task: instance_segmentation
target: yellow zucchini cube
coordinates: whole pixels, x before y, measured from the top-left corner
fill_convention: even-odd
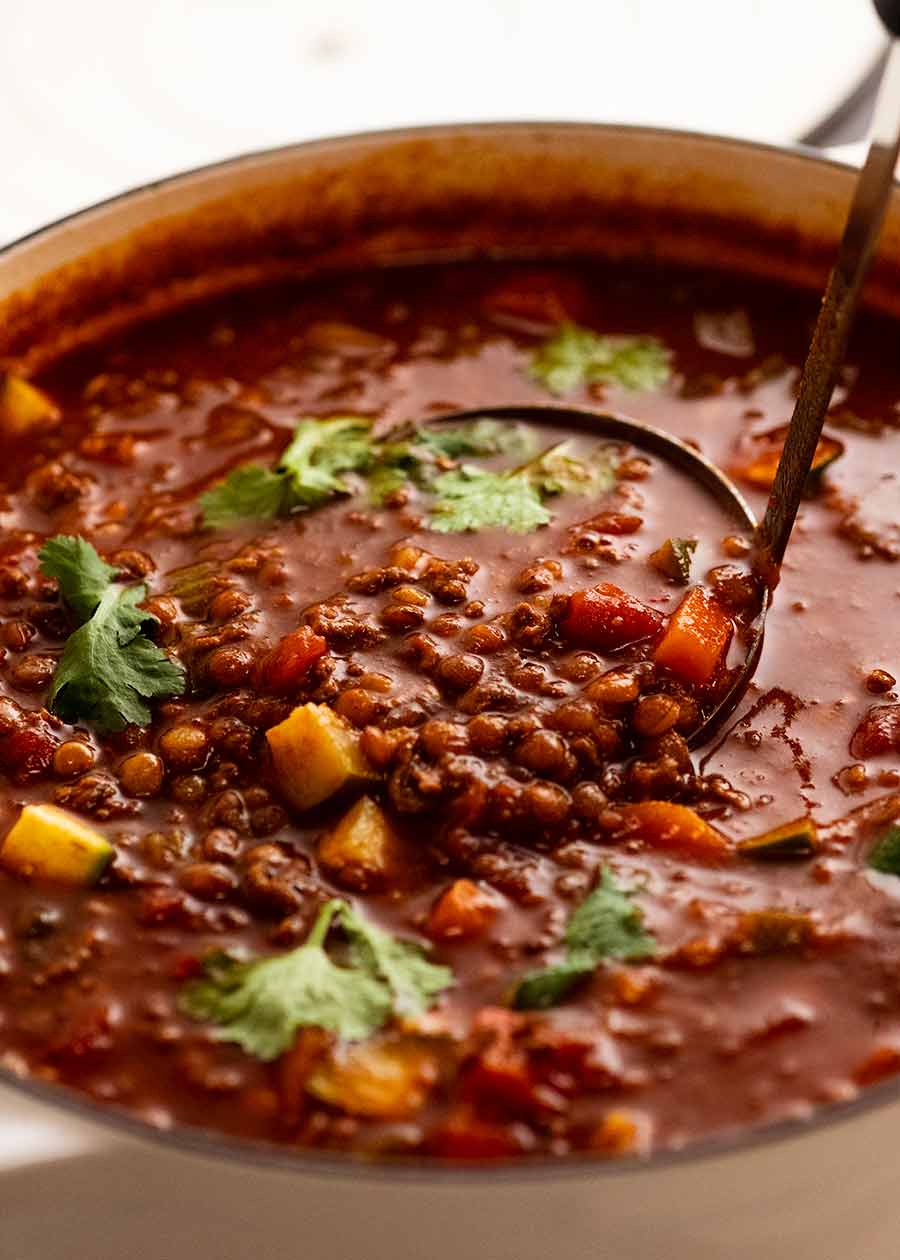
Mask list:
[[[0,847],[0,864],[11,872],[30,878],[46,879],[76,885],[88,885],[97,881],[113,858],[115,850],[102,834],[67,811],[52,805],[26,805]]]
[[[49,426],[56,423],[60,417],[59,409],[44,392],[26,380],[11,373],[0,374],[0,428],[9,434],[22,434],[33,428]]]
[[[355,730],[326,705],[307,703],[294,709],[286,720],[268,730],[267,738],[280,789],[290,804],[299,811],[304,811],[328,799],[351,781],[371,778],[371,770],[360,749],[358,736]]]
[[[306,1089],[314,1097],[353,1115],[389,1119],[401,1119],[415,1114],[425,1102],[439,1075],[439,1061],[434,1049],[417,1040],[397,1039],[392,1041],[368,1042],[351,1046],[339,1046],[314,1068],[306,1083]]]
[[[404,874],[409,865],[404,843],[393,829],[384,813],[372,799],[366,796],[355,803],[334,828],[319,840],[317,855],[321,866],[341,884],[360,890],[382,885]]]

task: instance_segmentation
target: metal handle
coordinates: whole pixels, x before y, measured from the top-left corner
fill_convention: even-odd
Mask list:
[[[874,6],[883,23],[895,37],[900,37],[900,0],[874,0]]]
[[[875,108],[868,156],[860,174],[835,263],[830,276],[799,385],[797,399],[766,511],[757,534],[762,570],[770,586],[774,586],[808,476],[845,351],[862,284],[879,234],[889,199],[900,146],[900,44],[895,39],[891,45]],[[883,6],[900,19],[900,0]]]

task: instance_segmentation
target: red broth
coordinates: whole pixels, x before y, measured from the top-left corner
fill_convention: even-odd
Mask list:
[[[627,414],[678,434],[735,476],[759,512],[767,495],[754,466],[778,444],[816,305],[810,297],[736,277],[572,262],[541,267],[487,264],[408,268],[245,293],[148,324],[61,362],[36,382],[57,410],[6,441],[0,560],[0,768],[6,776],[0,854],[0,1054],[12,1071],[59,1083],[162,1127],[188,1125],[292,1146],[458,1158],[642,1154],[813,1113],[900,1068],[900,878],[890,871],[893,818],[900,814],[900,710],[892,619],[900,599],[896,327],[863,321],[827,426],[839,455],[809,489],[768,621],[763,659],[742,710],[709,747],[689,753],[687,743],[748,645],[759,600],[739,528],[663,461],[548,428],[504,436],[479,456],[423,452],[420,432],[383,502],[371,501],[383,434],[457,410],[561,399]],[[185,691],[152,700],[152,719],[106,730],[89,698],[92,665],[76,655],[82,707],[72,714],[51,691],[82,615],[40,568],[40,546],[60,534],[90,541],[125,586],[144,584],[145,636],[184,669]],[[287,485],[281,515],[204,529],[198,499],[248,462],[276,469],[300,419],[360,416],[370,462],[325,471],[345,489],[308,511]],[[339,908],[320,954],[340,990],[339,1013],[311,993],[303,960],[273,983],[275,1014],[250,994],[253,961],[287,959],[307,942],[327,903],[340,900],[399,942],[412,999],[369,959]],[[607,367],[622,341],[594,347],[561,394],[550,394],[533,358],[567,321],[602,337],[659,339],[656,378]],[[531,512],[532,528],[514,533],[502,519],[462,533],[434,528],[462,479],[465,513]],[[589,482],[558,489],[539,456],[562,439]],[[97,864],[65,865],[73,818],[102,846]],[[64,809],[36,829],[16,832],[23,805]],[[498,477],[473,508],[471,481]],[[103,640],[114,673],[123,646]]]

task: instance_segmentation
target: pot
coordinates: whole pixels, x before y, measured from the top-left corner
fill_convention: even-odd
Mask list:
[[[895,1260],[900,1242],[900,1202],[892,1192],[900,1089],[889,1084],[817,1117],[631,1164],[563,1163],[476,1169],[366,1164],[354,1159],[268,1151],[196,1133],[158,1131],[6,1072],[2,1101],[9,1119],[0,1146],[3,1186],[0,1255],[31,1260],[62,1260],[76,1254],[107,1260],[131,1254],[181,1260],[201,1254],[221,1260],[287,1260],[302,1252],[322,1260],[484,1257],[488,1260],[663,1260],[757,1260],[762,1255],[791,1256],[793,1260]],[[809,153],[656,130],[569,124],[492,124],[381,133],[308,144],[238,159],[150,185],[38,232],[0,254],[0,360],[32,367],[67,345],[151,311],[267,275],[495,253],[523,256],[567,252],[662,257],[785,277],[808,286],[822,285],[852,190],[853,171]],[[900,199],[895,195],[867,292],[869,302],[892,312],[900,305]]]

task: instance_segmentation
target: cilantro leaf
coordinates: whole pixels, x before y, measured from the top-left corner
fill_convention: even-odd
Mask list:
[[[235,1042],[260,1059],[270,1062],[289,1049],[299,1028],[312,1026],[325,1029],[348,1041],[366,1038],[387,1022],[393,1012],[411,1013],[423,1010],[453,979],[449,969],[429,964],[418,946],[393,939],[389,934],[362,919],[344,903],[334,899],[323,906],[304,945],[286,954],[244,963],[215,955],[206,961],[204,977],[189,984],[180,998],[181,1008],[192,1017],[216,1023],[215,1038]],[[332,924],[341,924],[350,941],[348,966],[335,963],[326,952],[325,942]]]
[[[525,425],[508,423],[485,417],[476,420],[453,425],[441,425],[423,428],[417,433],[416,444],[440,456],[453,459],[502,453],[522,457],[530,453],[534,445],[533,433]]]
[[[514,1006],[518,1009],[546,1009],[558,1004],[576,988],[594,968],[580,963],[564,960],[541,970],[529,973],[518,983],[514,995]]]
[[[67,640],[55,672],[48,702],[50,709],[65,721],[89,720],[102,730],[117,730],[130,723],[146,725],[152,716],[146,700],[184,692],[185,682],[184,667],[173,661],[148,637],[145,631],[158,623],[155,617],[137,606],[146,597],[145,585],[123,586],[112,581],[115,572],[84,539],[60,536],[47,542],[39,554],[43,573],[57,578],[64,600],[83,623]]]
[[[430,490],[437,477],[447,470],[446,463],[466,457],[506,454],[524,457],[533,451],[534,436],[524,425],[507,423],[484,417],[476,420],[452,425],[427,426],[411,430],[404,440],[377,444],[374,464],[368,472],[369,498],[377,505],[383,504],[392,493],[409,484]]]
[[[92,614],[110,584],[117,577],[117,570],[103,561],[93,546],[80,536],[57,535],[46,542],[39,553],[41,569],[44,574],[57,580],[62,598],[81,621],[87,620]]]
[[[564,935],[566,954],[562,962],[526,975],[516,988],[513,1001],[519,1009],[541,1009],[554,1005],[563,998],[604,959],[640,960],[651,956],[655,949],[655,939],[643,930],[643,912],[631,901],[629,892],[618,886],[609,868],[604,866],[598,884],[571,916]]]
[[[287,477],[294,506],[314,507],[337,494],[348,492],[340,473],[363,470],[371,464],[374,454],[371,436],[371,421],[356,416],[343,416],[326,420],[304,419],[298,424],[291,442],[282,455],[278,468]]]
[[[867,865],[872,869],[885,874],[900,875],[900,826],[892,823],[882,832],[868,857]]]
[[[350,942],[351,956],[355,962],[381,977],[390,988],[397,1013],[405,1015],[419,1014],[426,1009],[432,999],[452,983],[453,976],[450,969],[428,961],[421,946],[416,943],[398,940],[385,931],[366,921],[346,905],[343,910],[341,922]]]
[[[630,390],[647,390],[660,387],[669,377],[671,353],[657,338],[649,336],[604,336],[571,323],[565,323],[533,353],[528,373],[552,393],[558,395],[566,394],[582,384],[592,382],[613,383]]]
[[[443,533],[468,531],[488,527],[500,527],[514,533],[525,533],[549,522],[552,516],[543,505],[540,492],[532,482],[527,472],[520,471],[499,473],[489,472],[470,465],[465,465],[459,469],[442,475],[436,479],[432,488],[437,500],[431,515],[431,528]]]
[[[612,445],[598,444],[586,459],[572,455],[574,443],[568,439],[551,447],[529,465],[530,475],[533,483],[544,495],[556,495],[565,493],[588,494],[603,494],[612,488],[616,481],[616,457]]]
[[[199,500],[205,527],[219,528],[247,519],[268,519],[281,514],[289,497],[289,488],[283,474],[266,469],[259,465],[249,464],[233,470],[227,478],[202,495]]]
[[[631,901],[629,893],[618,886],[609,868],[604,866],[597,886],[574,912],[567,927],[564,940],[571,957],[576,960],[589,959],[592,966],[605,957],[628,959],[646,958],[653,953],[655,946],[653,938],[643,930],[643,916],[641,910]]]

